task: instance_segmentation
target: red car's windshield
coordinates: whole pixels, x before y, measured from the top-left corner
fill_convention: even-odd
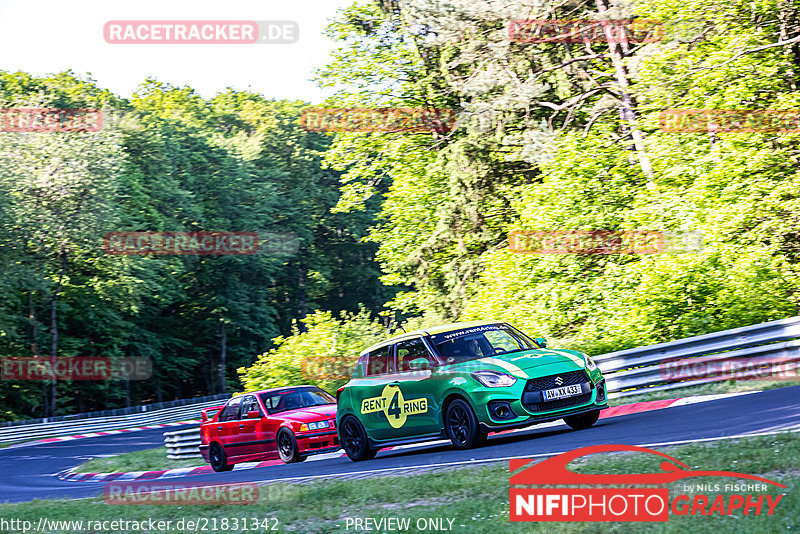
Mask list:
[[[260,393],[260,397],[269,414],[272,414],[284,411],[316,406],[332,404],[336,404],[336,399],[326,392],[318,388],[312,387],[307,388],[298,388],[269,392]]]

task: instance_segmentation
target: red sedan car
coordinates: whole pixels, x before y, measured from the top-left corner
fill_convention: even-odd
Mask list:
[[[229,400],[210,420],[204,420],[201,425],[201,454],[216,472],[232,470],[235,463],[266,460],[279,458],[286,463],[303,461],[308,455],[338,450],[339,442],[335,425],[336,409],[336,399],[316,386],[298,386],[272,389],[238,395]]]

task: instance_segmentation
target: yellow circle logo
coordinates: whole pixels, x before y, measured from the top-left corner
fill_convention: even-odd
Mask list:
[[[406,401],[403,396],[402,392],[398,385],[386,385],[383,390],[381,396],[377,397],[367,398],[362,401],[361,412],[363,414],[373,413],[381,411],[386,416],[389,423],[393,428],[399,428],[403,426],[407,420],[408,415],[420,414],[427,412],[427,399],[423,398]]]

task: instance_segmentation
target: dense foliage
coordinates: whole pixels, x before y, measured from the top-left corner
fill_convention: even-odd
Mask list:
[[[369,238],[377,244],[385,282],[411,286],[393,301],[393,307],[441,320],[505,318],[532,333],[594,353],[669,340],[798,314],[799,164],[800,123],[792,131],[671,133],[659,127],[660,112],[670,109],[800,110],[800,5],[779,0],[754,3],[712,0],[616,2],[575,0],[563,3],[468,0],[409,0],[356,5],[345,11],[329,28],[329,35],[343,44],[331,64],[319,72],[320,81],[339,90],[327,105],[449,108],[458,110],[462,121],[449,135],[337,134],[325,157],[328,164],[344,172],[339,210],[362,210],[359,200],[381,195],[384,203]],[[508,250],[508,234],[516,230],[546,231],[589,230],[660,232],[666,242],[661,254],[518,254]],[[657,21],[658,37],[639,44],[614,41],[519,43],[509,39],[508,24],[513,19],[630,19]],[[374,91],[376,76],[387,83]]]
[[[340,46],[316,78],[335,92],[325,107],[420,107],[458,110],[460,121],[452,131],[423,133],[307,133],[298,122],[305,103],[272,101],[248,92],[228,91],[206,101],[190,90],[147,81],[133,99],[124,100],[69,72],[41,80],[21,73],[0,75],[0,106],[100,107],[119,116],[99,133],[0,135],[0,355],[150,356],[155,364],[156,378],[140,383],[0,384],[0,400],[18,416],[86,409],[237,388],[235,368],[247,389],[308,381],[334,389],[361,349],[391,332],[397,319],[422,324],[477,318],[508,320],[536,336],[593,353],[664,341],[798,314],[800,232],[800,125],[793,131],[676,133],[661,129],[659,115],[667,109],[800,110],[800,5],[782,0],[607,1],[362,0],[339,13],[327,33]],[[99,249],[99,239],[108,230],[252,230],[294,232],[302,243],[297,254],[248,257],[167,256],[108,256]],[[547,231],[588,230],[660,232],[668,245],[655,254],[518,254],[508,249],[508,234],[516,230]],[[663,36],[650,42],[513,42],[507,26],[512,19],[631,19],[657,20]]]
[[[294,321],[317,309],[357,312],[362,305],[377,311],[392,294],[379,282],[373,244],[362,242],[378,203],[361,213],[330,213],[338,198],[339,175],[321,168],[320,155],[330,143],[322,135],[304,131],[297,122],[304,103],[272,101],[252,93],[228,91],[206,101],[188,88],[173,87],[149,80],[130,101],[118,99],[92,82],[67,73],[42,79],[19,73],[0,73],[0,107],[103,108],[105,123],[99,132],[0,133],[0,357],[149,357],[153,363],[153,378],[143,381],[79,381],[52,383],[2,380],[0,394],[7,417],[27,417],[98,409],[240,389],[235,370],[271,347],[273,338],[290,333]],[[101,248],[104,234],[115,231],[244,231],[297,236],[298,250],[242,256],[163,256],[109,255]]]

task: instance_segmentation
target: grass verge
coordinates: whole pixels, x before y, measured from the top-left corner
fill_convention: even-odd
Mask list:
[[[193,458],[177,460],[167,458],[167,450],[165,446],[160,448],[142,450],[110,457],[92,459],[78,466],[74,471],[85,473],[102,473],[157,470],[181,468],[206,465],[202,458]]]
[[[726,470],[761,475],[788,485],[788,489],[769,489],[771,494],[786,493],[772,516],[671,516],[667,523],[510,523],[508,519],[508,463],[503,463],[413,475],[261,486],[258,503],[247,506],[112,506],[97,498],[79,500],[40,500],[12,505],[0,503],[0,518],[18,518],[36,524],[42,516],[52,520],[172,520],[174,526],[180,519],[265,518],[276,518],[279,532],[326,533],[346,532],[346,517],[409,518],[413,526],[432,517],[454,519],[451,532],[489,534],[530,532],[552,534],[620,532],[716,534],[749,532],[774,533],[800,530],[800,435],[795,432],[779,435],[658,448],[695,469]],[[651,455],[614,453],[594,456],[571,465],[576,471],[603,473],[633,473],[654,471],[658,468]],[[730,479],[704,477],[693,481],[688,479],[669,485],[671,499],[683,492],[684,485],[693,483],[720,484],[737,482]],[[118,532],[161,532],[146,528]],[[190,532],[172,527],[171,533]],[[93,531],[108,532],[96,525]],[[425,531],[412,528],[408,532]]]

